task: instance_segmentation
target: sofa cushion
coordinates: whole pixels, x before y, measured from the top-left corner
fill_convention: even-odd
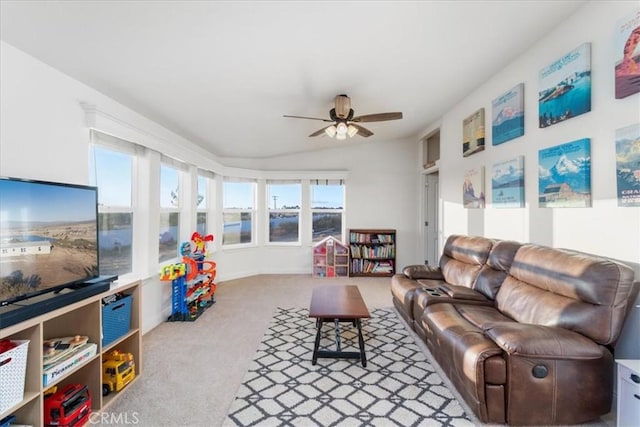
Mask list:
[[[516,253],[522,244],[517,242],[504,240],[506,241],[496,241],[492,247],[486,263],[481,269],[475,282],[473,285],[473,289],[481,293],[491,300],[494,300],[500,287],[504,281],[508,273]]]
[[[577,332],[605,345],[614,343],[620,333],[627,311],[634,273],[629,267],[611,260],[593,255],[530,244],[525,244],[517,251],[508,275],[496,296],[497,307],[504,313],[518,322],[565,328]]]
[[[465,319],[457,310],[464,304],[457,305],[445,303],[427,305],[421,320],[427,336],[427,346],[441,367],[464,399],[479,417],[484,420],[489,420],[488,409],[486,403],[486,383],[504,380],[507,376],[506,372],[499,372],[500,369],[507,369],[505,364],[496,359],[497,363],[491,363],[485,370],[485,362],[489,359],[502,357],[503,351],[478,328]],[[500,422],[492,418],[491,422]]]
[[[445,281],[450,284],[472,288],[482,267],[486,262],[493,244],[493,240],[487,238],[475,236],[466,236],[452,235],[446,241],[439,264]]]
[[[514,322],[498,322],[493,324],[485,324],[484,333],[489,337],[502,349],[510,355],[544,358],[563,359],[583,359],[592,358],[597,359],[602,358],[604,348],[585,336],[562,328],[525,324]]]

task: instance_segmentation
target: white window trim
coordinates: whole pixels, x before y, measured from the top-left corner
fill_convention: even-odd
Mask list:
[[[158,249],[158,257],[157,261],[160,266],[182,259],[179,253],[181,243],[184,239],[185,210],[187,209],[184,202],[184,189],[185,173],[188,173],[187,165],[165,156],[161,155],[160,169],[157,171],[160,175],[160,182],[162,181],[161,176],[163,165],[175,170],[178,175],[178,189],[177,206],[171,207],[162,207],[160,202],[158,209],[158,220],[164,214],[178,213],[179,216],[178,221],[177,245],[174,257],[169,258],[165,260],[160,260],[160,241],[159,236],[156,242]],[[157,235],[160,236],[160,226],[157,230]],[[157,190],[161,192],[161,185]],[[159,196],[159,201],[162,199]]]
[[[122,213],[131,214],[132,230],[132,235],[131,250],[132,254],[131,265],[131,271],[122,275],[118,273],[118,280],[127,281],[137,279],[140,275],[142,267],[136,260],[133,254],[136,253],[137,249],[140,245],[139,235],[136,231],[137,204],[136,204],[138,189],[140,184],[138,178],[138,167],[139,156],[144,155],[145,151],[144,147],[98,131],[94,129],[90,129],[90,143],[91,147],[101,147],[104,149],[122,153],[131,156],[131,198],[129,206],[106,205],[98,202],[98,214],[104,213],[107,214]],[[96,159],[91,159],[92,164]],[[92,167],[95,168],[95,162]]]
[[[265,215],[265,237],[265,246],[302,247],[302,237],[303,231],[302,227],[303,205],[302,199],[303,185],[301,180],[267,180],[265,192],[266,196],[265,200],[266,204]],[[270,213],[298,213],[298,240],[294,242],[274,242],[270,241]],[[270,206],[270,196],[269,191],[270,185],[294,185],[297,184],[300,186],[300,209],[272,209]]]
[[[222,210],[221,221],[222,229],[220,237],[220,245],[223,250],[234,250],[244,248],[251,248],[259,246],[257,239],[257,233],[258,211],[256,207],[258,205],[257,201],[258,195],[258,183],[256,179],[248,178],[224,177],[222,185]],[[224,215],[227,213],[247,213],[245,212],[251,213],[251,241],[248,243],[242,243],[224,244]],[[224,182],[235,183],[248,183],[252,184],[253,191],[252,200],[252,209],[240,208],[224,208]]]

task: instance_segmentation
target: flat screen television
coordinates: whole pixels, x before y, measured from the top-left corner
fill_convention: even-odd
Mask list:
[[[99,277],[98,246],[98,191],[96,187],[4,177],[0,177],[0,306],[17,303],[35,296],[81,285]]]

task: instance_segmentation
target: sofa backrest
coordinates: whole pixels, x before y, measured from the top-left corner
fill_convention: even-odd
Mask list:
[[[496,300],[498,309],[518,322],[560,327],[574,331],[586,336],[603,345],[613,344],[618,337],[625,319],[632,289],[634,273],[631,268],[616,261],[597,256],[564,249],[556,249],[534,244],[525,244],[517,251],[507,277],[497,293]]]
[[[513,261],[516,253],[523,243],[504,240],[495,240],[491,249],[487,261],[482,267],[472,288],[492,300],[495,300],[497,294],[500,287],[506,278]]]
[[[484,237],[476,236],[451,235],[445,243],[442,255],[439,261],[439,266],[441,270],[445,281],[450,284],[472,288],[482,267],[486,262],[493,244],[493,240]]]

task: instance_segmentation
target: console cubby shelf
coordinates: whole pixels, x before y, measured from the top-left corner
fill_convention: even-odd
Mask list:
[[[55,385],[62,386],[73,383],[86,384],[92,396],[92,411],[103,411],[111,402],[119,396],[118,392],[102,397],[102,357],[109,351],[116,349],[133,354],[136,367],[136,381],[142,370],[141,314],[141,281],[136,281],[128,284],[114,285],[107,291],[5,328],[0,329],[0,339],[29,340],[24,394],[22,401],[0,414],[0,419],[12,414],[16,416],[15,423],[37,426],[44,426],[43,409],[44,391]],[[45,386],[43,384],[43,340],[52,338],[75,335],[85,335],[89,337],[89,342],[98,344],[97,354]],[[102,298],[117,293],[123,293],[132,297],[130,327],[128,332],[106,346],[102,346]]]
[[[350,263],[350,276],[388,277],[395,274],[396,238],[396,230],[392,229],[349,229],[349,243],[351,260]]]

